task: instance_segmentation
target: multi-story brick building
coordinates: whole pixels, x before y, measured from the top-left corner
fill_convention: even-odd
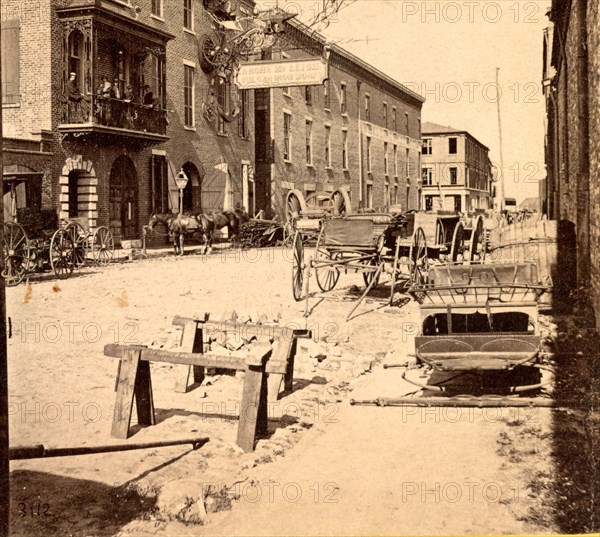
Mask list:
[[[420,117],[424,99],[339,46],[327,44],[325,39],[296,20],[292,19],[285,23],[285,31],[272,51],[272,60],[326,56],[328,67],[327,80],[320,86],[302,86],[256,90],[256,178],[263,186],[261,193],[272,198],[263,202],[284,219],[286,196],[292,190],[297,190],[305,199],[314,194],[317,201],[320,193],[324,197],[341,187],[348,192],[353,210],[370,208],[384,210],[391,205],[400,205],[404,209],[417,208],[420,161]]]
[[[547,108],[546,163],[548,172],[545,204],[550,218],[569,222],[575,227],[577,252],[577,286],[590,288],[589,297],[596,312],[596,319],[600,321],[600,223],[597,217],[600,206],[600,96],[597,89],[600,82],[600,9],[598,2],[585,0],[553,0],[549,15],[553,25],[552,32],[545,32],[544,63],[544,82]]]
[[[213,18],[199,1],[140,0],[136,5],[120,0],[38,0],[34,2],[4,0],[1,7],[2,29],[4,137],[14,140],[4,158],[5,173],[29,174],[43,184],[42,194],[25,202],[58,211],[60,217],[86,217],[90,227],[109,225],[117,240],[137,238],[151,213],[177,211],[179,202],[174,176],[183,168],[190,180],[183,194],[183,209],[219,209],[242,201],[242,177],[251,179],[254,156],[252,91],[238,95],[230,86],[215,84],[216,77],[203,71],[198,52],[203,35],[212,30]],[[201,114],[203,102],[224,98],[223,113],[207,122]],[[40,165],[38,155],[25,165],[23,155],[34,143],[47,159]],[[229,101],[243,102],[235,118],[230,114]],[[238,1],[235,9],[251,13],[252,7]]]
[[[421,208],[428,210],[440,209],[464,212],[493,209],[493,200],[492,169],[488,148],[466,131],[425,121],[422,130],[422,143]]]

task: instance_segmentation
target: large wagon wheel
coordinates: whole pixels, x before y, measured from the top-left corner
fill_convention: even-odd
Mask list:
[[[485,232],[483,219],[481,215],[478,215],[474,221],[472,227],[471,238],[469,242],[469,261],[474,262],[483,262],[485,257]]]
[[[331,253],[324,245],[324,238],[325,226],[323,226],[319,234],[315,250],[313,261],[315,264],[315,270],[317,283],[320,289],[325,292],[331,291],[336,285],[339,279],[340,273],[338,268],[334,266],[327,266],[319,268],[318,265],[321,263],[327,263],[335,260],[336,255]]]
[[[82,226],[76,222],[69,222],[65,229],[65,230],[70,236],[74,244],[74,262],[76,267],[84,266],[87,255],[88,245],[88,235]]]
[[[344,189],[338,189],[331,194],[330,201],[333,211],[333,216],[341,216],[352,213],[351,202],[348,192]]]
[[[106,266],[114,259],[114,242],[112,234],[108,228],[104,226],[100,226],[95,231],[93,235],[92,248],[93,257],[96,263],[101,266]]]
[[[304,271],[305,267],[304,262],[304,248],[300,231],[296,231],[293,242],[292,275],[292,287],[294,299],[298,302],[302,297],[303,286],[304,280]]]
[[[462,222],[458,222],[454,229],[452,241],[450,250],[449,259],[452,263],[460,263],[464,261],[465,243],[465,235],[464,226]]]
[[[59,229],[52,235],[50,246],[49,257],[51,266],[56,276],[60,279],[66,279],[72,274],[75,264],[75,245],[73,240],[71,234],[64,229]]]
[[[377,254],[369,259],[368,264],[374,267],[374,269],[369,271],[363,272],[363,279],[366,287],[369,287],[375,276],[377,279],[372,287],[376,287],[378,285],[380,276],[381,274],[381,270],[378,271],[377,268],[381,262],[381,254],[385,246],[385,236],[382,234],[379,238],[377,244]],[[393,277],[394,282],[395,284],[395,280]]]
[[[409,261],[411,265],[411,284],[419,284],[424,283],[427,275],[428,263],[426,238],[423,228],[419,227],[414,231],[409,256]]]
[[[24,230],[19,224],[12,222],[8,222],[4,224],[3,248],[3,259],[2,276],[7,286],[16,286],[24,279],[27,274],[29,269],[30,251],[29,241]]]
[[[289,191],[286,197],[285,215],[288,222],[298,219],[303,211],[306,211],[307,206],[306,201],[302,193],[298,189],[294,189]]]

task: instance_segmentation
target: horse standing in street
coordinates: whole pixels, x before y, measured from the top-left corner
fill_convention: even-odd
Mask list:
[[[226,227],[228,231],[228,237],[234,245],[238,237],[241,225],[249,220],[247,213],[242,209],[238,209],[229,211],[215,212],[210,214],[200,213],[197,217],[202,226],[205,238],[205,243],[204,254],[212,248],[213,234],[215,230],[219,230]]]
[[[148,228],[152,234],[155,226],[159,223],[165,225],[173,242],[174,250],[175,255],[183,255],[184,251],[184,236],[189,235],[204,234],[204,228],[199,219],[199,215],[189,214],[170,214],[153,214],[150,218]]]

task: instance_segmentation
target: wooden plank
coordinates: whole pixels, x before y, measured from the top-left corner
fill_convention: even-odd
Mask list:
[[[257,433],[266,430],[267,422],[267,397],[268,389],[266,385],[266,377],[264,373],[264,367],[249,365],[246,370],[240,412],[239,422],[237,434],[237,445],[241,447],[245,452],[250,452],[254,450]]]
[[[286,369],[281,373],[269,373],[268,378],[268,387],[269,401],[272,402],[278,400],[284,378],[287,373],[288,369],[287,365],[290,354],[291,346],[294,340],[286,340],[278,337],[274,344],[274,349],[272,357],[272,362],[283,364]]]
[[[196,321],[190,319],[185,322],[180,343],[181,349],[186,352],[203,354],[203,332]],[[181,364],[176,366],[176,379],[174,391],[180,393],[186,393],[190,385],[190,381],[201,383],[204,377],[204,369],[202,366]]]
[[[229,321],[206,321],[179,316],[173,318],[172,324],[178,326],[185,326],[185,322],[192,321],[198,322],[208,335],[215,334],[221,332],[234,332],[245,338],[249,338],[253,336],[258,338],[262,336],[266,338],[273,339],[277,337],[284,337],[288,339],[295,337],[303,338],[312,337],[312,333],[310,329],[290,328],[285,326],[265,324],[249,323],[240,323]]]
[[[127,439],[130,425],[137,372],[141,356],[141,350],[137,348],[127,348],[123,355],[119,372],[118,385],[111,432],[111,437],[122,439]]]
[[[107,344],[104,349],[104,355],[122,359],[123,353],[130,349],[135,349],[141,351],[141,360],[163,362],[175,364],[181,364],[220,368],[238,370],[245,370],[246,363],[244,358],[206,354],[167,351],[158,349],[152,349],[140,346],[129,346],[114,344]]]

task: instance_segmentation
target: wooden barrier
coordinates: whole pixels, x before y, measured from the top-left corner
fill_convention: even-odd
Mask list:
[[[175,316],[173,325],[183,326],[180,352],[153,349],[143,346],[131,346],[111,344],[105,346],[103,354],[120,359],[115,389],[116,399],[111,436],[122,439],[128,438],[134,401],[136,405],[139,426],[155,425],[155,419],[150,367],[150,362],[166,362],[177,365],[176,391],[186,393],[191,381],[198,382],[202,380],[205,368],[214,368],[245,371],[237,436],[237,443],[245,452],[253,451],[257,436],[267,430],[267,400],[277,400],[282,385],[291,392],[297,337],[311,337],[311,330],[287,328],[275,325],[209,321],[206,314],[201,320]],[[229,356],[204,353],[205,335],[217,335],[235,333],[237,337],[256,338],[248,347],[244,356]]]

